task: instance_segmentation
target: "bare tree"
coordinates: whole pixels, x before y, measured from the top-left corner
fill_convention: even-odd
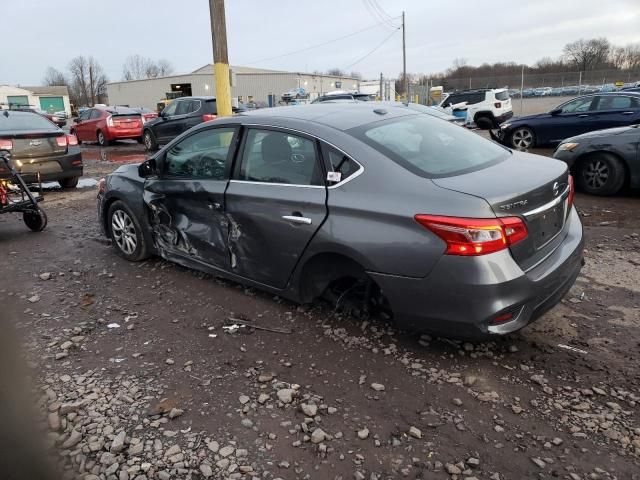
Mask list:
[[[136,54],[128,57],[126,59],[123,66],[123,79],[124,81],[154,78],[170,75],[174,71],[173,66],[168,60],[162,59],[156,62],[150,58]]]
[[[563,53],[570,63],[574,65],[580,71],[587,71],[607,64],[611,47],[609,41],[605,38],[597,38],[595,39],[582,39],[566,44],[563,49]]]
[[[47,86],[64,86],[68,85],[68,80],[62,72],[58,70],[53,67],[48,67],[45,73],[43,80],[43,84]]]
[[[158,76],[162,77],[165,76],[171,75],[173,74],[175,70],[173,64],[169,61],[165,59],[161,59],[157,61],[156,65],[158,69]]]
[[[346,76],[346,73],[339,68],[331,68],[326,71],[327,76],[328,75],[342,77]]]
[[[611,63],[618,69],[626,69],[631,70],[640,68],[640,43],[630,44],[623,47],[616,47],[611,49],[610,59]]]
[[[69,65],[72,101],[76,105],[94,105],[97,99],[106,95],[106,85],[108,80],[100,64],[92,57],[79,56],[72,59]]]

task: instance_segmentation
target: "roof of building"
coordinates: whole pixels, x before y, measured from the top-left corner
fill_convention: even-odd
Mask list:
[[[286,73],[281,70],[266,69],[242,66],[230,66],[231,70],[238,74],[263,73]],[[213,64],[207,64],[195,70],[190,73],[208,73],[213,74],[214,71]]]
[[[69,96],[68,87],[66,86],[22,86],[18,88],[30,91],[37,95],[46,95],[65,96]]]

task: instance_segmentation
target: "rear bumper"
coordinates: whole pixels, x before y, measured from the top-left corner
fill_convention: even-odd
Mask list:
[[[142,127],[138,128],[132,129],[117,129],[113,128],[105,129],[104,133],[107,140],[130,139],[136,139],[142,137]]]
[[[475,257],[443,256],[428,277],[419,279],[374,273],[370,273],[389,301],[398,325],[403,328],[465,339],[485,339],[494,335],[503,335],[520,329],[536,319],[559,302],[575,282],[583,263],[583,232],[579,217],[574,207],[571,212],[565,238],[555,251],[541,263],[526,273],[521,270],[507,250],[488,255]],[[513,313],[512,320],[495,325],[492,320],[505,313]]]
[[[27,183],[34,183],[38,181],[38,173],[41,181],[56,181],[69,178],[80,177],[83,175],[83,168],[82,155],[78,147],[69,147],[68,153],[62,156],[58,156],[46,157],[35,159],[33,163],[29,163],[24,159],[12,159],[14,167]],[[20,167],[17,161],[19,160],[23,163]]]

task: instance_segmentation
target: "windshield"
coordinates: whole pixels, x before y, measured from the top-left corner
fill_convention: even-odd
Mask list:
[[[471,132],[457,126],[426,115],[411,115],[365,125],[351,130],[347,132],[368,144],[415,174],[429,178],[453,176],[488,167],[506,159],[511,154],[508,150]]]

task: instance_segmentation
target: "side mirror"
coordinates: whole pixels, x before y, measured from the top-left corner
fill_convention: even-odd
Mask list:
[[[138,173],[140,177],[145,178],[152,176],[157,174],[157,166],[155,158],[150,158],[141,164],[138,168]]]
[[[555,108],[549,112],[550,114],[550,115],[554,116],[559,114],[562,113],[562,109],[560,108]]]

